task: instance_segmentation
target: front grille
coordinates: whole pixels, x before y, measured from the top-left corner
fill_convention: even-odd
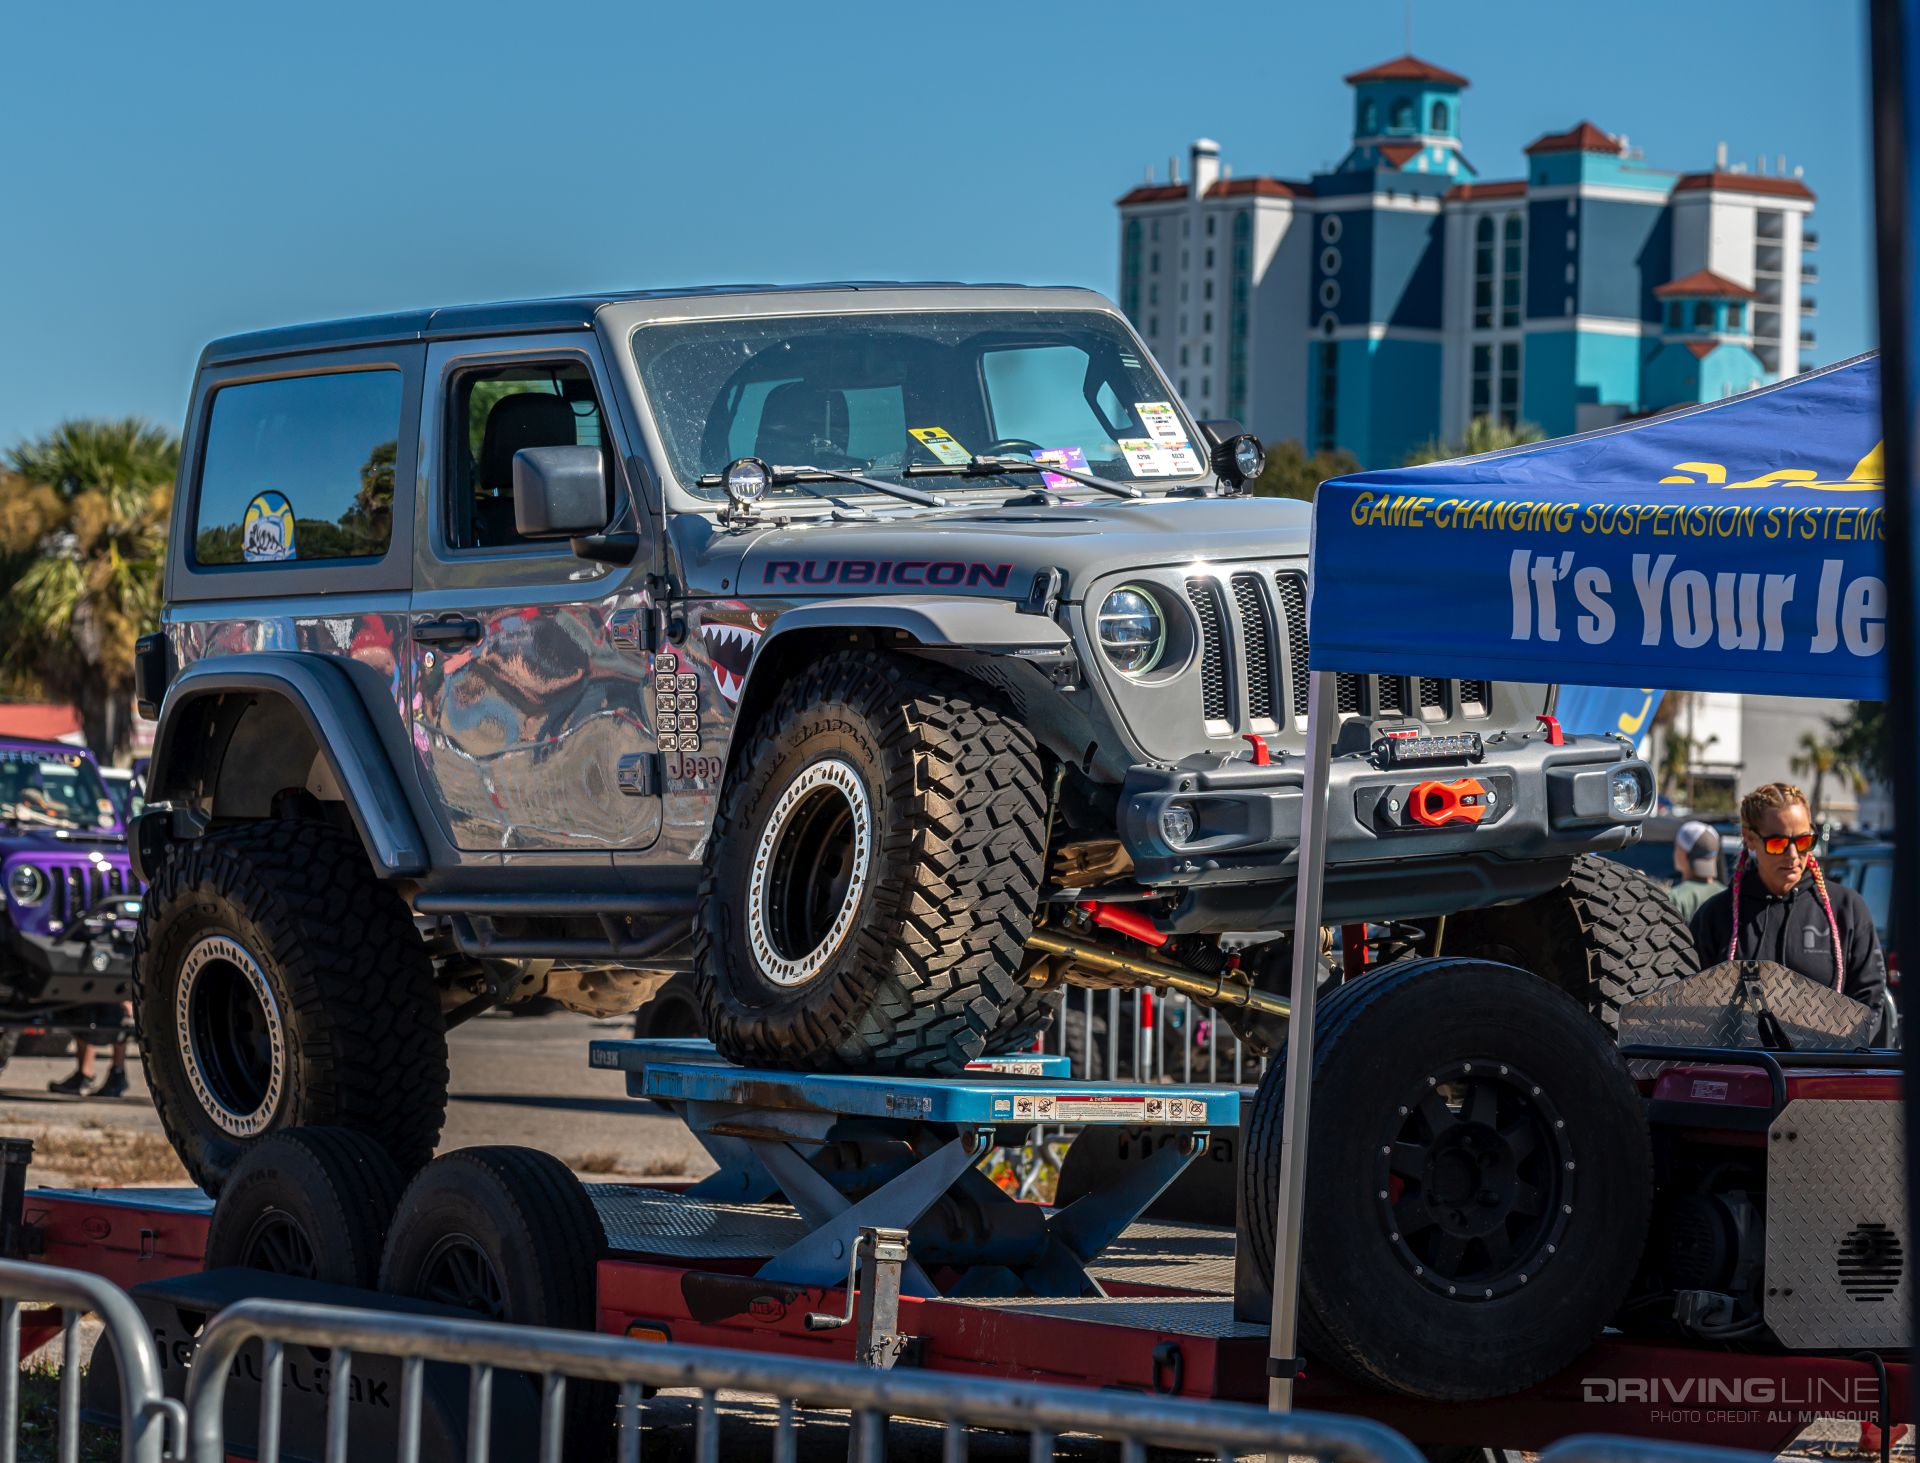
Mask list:
[[[1255,723],[1273,723],[1276,671],[1271,617],[1259,575],[1237,574],[1232,577],[1233,594],[1243,633],[1247,715]]]
[[[49,881],[50,912],[52,919],[64,924],[83,915],[93,904],[110,895],[127,893],[129,878],[127,872],[113,865],[91,864],[56,866],[43,869]]]
[[[1220,576],[1194,575],[1183,582],[1198,625],[1202,711],[1211,737],[1248,731],[1297,730],[1304,726],[1309,696],[1308,594],[1305,574],[1291,569],[1272,572],[1232,569]],[[1341,672],[1335,676],[1336,707],[1340,716],[1415,716],[1438,723],[1457,716],[1486,717],[1491,707],[1491,685],[1487,682],[1453,682],[1436,678],[1375,677]]]
[[[1216,584],[1208,579],[1194,578],[1187,581],[1186,589],[1200,626],[1203,716],[1210,721],[1226,721],[1228,714],[1228,698],[1223,625]]]

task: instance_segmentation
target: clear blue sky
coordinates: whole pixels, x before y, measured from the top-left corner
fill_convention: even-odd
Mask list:
[[[1115,197],[1200,134],[1218,138],[1235,173],[1300,176],[1338,160],[1349,127],[1343,73],[1402,52],[1405,18],[1401,0],[1326,5],[1270,0],[1187,9],[1156,3],[980,0],[964,7],[900,3],[460,3],[199,4],[6,5],[0,34],[0,449],[67,416],[141,414],[178,428],[197,350],[209,337],[270,323],[475,299],[718,281],[890,277],[1069,282],[1115,289]],[[1610,8],[1507,0],[1419,0],[1414,50],[1470,76],[1462,134],[1483,177],[1518,176],[1526,142],[1586,117],[1629,138],[1655,167],[1704,168],[1723,139],[1737,160],[1786,152],[1819,196],[1818,362],[1873,344],[1863,4],[1850,0],[1634,0]]]

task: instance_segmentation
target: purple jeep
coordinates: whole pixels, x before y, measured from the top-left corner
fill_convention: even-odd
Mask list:
[[[91,755],[86,750],[54,742],[0,737],[0,923],[0,1066],[10,1054],[21,1027],[46,1026],[77,1031],[121,1026],[120,1003],[128,999],[133,935],[139,908],[139,885],[129,867],[123,819]]]

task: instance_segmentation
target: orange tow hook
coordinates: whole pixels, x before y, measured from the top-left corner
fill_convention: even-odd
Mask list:
[[[1408,812],[1414,821],[1425,826],[1438,827],[1453,823],[1479,823],[1488,812],[1485,787],[1477,779],[1464,778],[1453,782],[1430,781],[1416,785],[1408,796]]]

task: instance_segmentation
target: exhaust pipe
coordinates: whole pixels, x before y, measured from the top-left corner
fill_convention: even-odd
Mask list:
[[[1134,985],[1164,986],[1212,1007],[1245,1009],[1263,1016],[1285,1019],[1290,1015],[1290,1001],[1258,990],[1235,970],[1223,970],[1216,975],[1204,975],[1172,963],[1122,954],[1094,942],[1050,930],[1035,930],[1030,936],[1026,948],[1039,953],[1073,959]]]

